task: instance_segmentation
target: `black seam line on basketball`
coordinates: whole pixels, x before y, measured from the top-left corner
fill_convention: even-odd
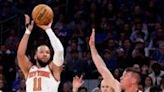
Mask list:
[[[41,12],[39,16],[38,15],[37,20],[41,20],[43,17],[46,11],[46,9],[44,9],[43,12]]]

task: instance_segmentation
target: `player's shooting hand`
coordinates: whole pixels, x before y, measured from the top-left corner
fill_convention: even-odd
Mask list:
[[[83,75],[79,76],[81,77],[75,76],[73,79],[72,85],[73,83],[73,88],[77,89],[82,86],[84,82],[83,79]]]
[[[44,30],[51,28],[53,20],[47,25],[41,25],[37,24],[37,26]]]
[[[89,42],[90,47],[95,47],[95,28],[92,28],[92,32],[90,37]]]
[[[30,17],[26,14],[24,15],[25,17],[25,24],[26,28],[30,31],[32,31],[34,25],[34,21],[32,21],[34,20],[30,21]]]

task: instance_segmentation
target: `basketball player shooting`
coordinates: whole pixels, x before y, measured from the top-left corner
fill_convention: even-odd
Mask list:
[[[54,53],[52,61],[50,61],[50,56],[51,58],[49,47],[45,45],[41,45],[37,47],[34,58],[36,62],[36,65],[33,65],[30,60],[26,55],[25,53],[26,53],[27,46],[30,35],[33,29],[34,22],[32,20],[30,23],[30,17],[27,15],[25,15],[25,20],[26,30],[20,42],[17,53],[18,64],[24,75],[26,80],[26,92],[58,92],[58,88],[60,81],[60,76],[62,69],[61,67],[63,63],[64,59],[64,50],[62,45],[60,41],[57,37],[53,32],[51,28],[52,22],[47,25],[38,25],[38,27],[42,28],[46,33],[48,36],[53,49],[55,53]]]

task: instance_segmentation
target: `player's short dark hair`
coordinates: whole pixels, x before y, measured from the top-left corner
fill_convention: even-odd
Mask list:
[[[127,72],[132,72],[135,78],[137,79],[137,81],[138,85],[141,81],[141,72],[136,69],[132,67],[129,67],[124,70]]]

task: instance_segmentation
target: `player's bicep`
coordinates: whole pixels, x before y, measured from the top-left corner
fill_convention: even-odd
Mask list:
[[[32,65],[32,64],[29,60],[27,56],[17,55],[18,65],[22,71],[25,76],[26,77],[27,77],[29,70]]]

